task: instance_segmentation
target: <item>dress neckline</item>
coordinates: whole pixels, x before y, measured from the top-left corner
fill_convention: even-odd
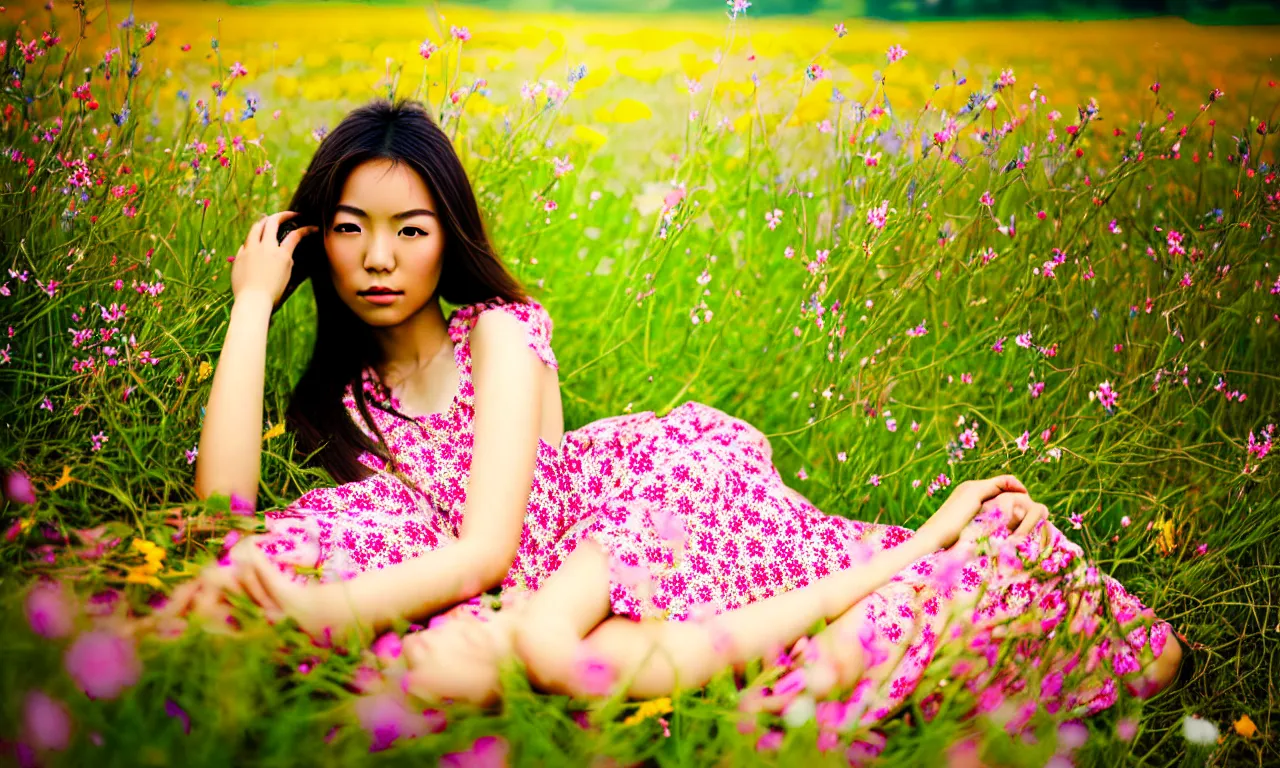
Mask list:
[[[446,322],[446,326],[450,340],[453,344],[453,364],[457,375],[454,390],[448,405],[442,412],[422,414],[410,417],[416,422],[426,424],[435,419],[449,419],[455,415],[462,397],[464,379],[467,374],[466,367],[462,361],[462,348],[467,340],[467,334],[463,334],[459,339],[454,340],[452,330],[459,310],[454,308]],[[367,373],[371,375],[377,386],[384,390],[392,407],[402,412],[399,399],[392,394],[372,365],[366,368]]]

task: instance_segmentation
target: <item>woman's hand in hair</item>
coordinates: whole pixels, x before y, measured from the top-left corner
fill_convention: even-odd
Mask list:
[[[279,300],[288,284],[293,269],[293,252],[299,241],[304,237],[318,231],[319,227],[313,225],[300,227],[286,235],[282,241],[277,242],[278,229],[284,221],[299,214],[291,211],[281,211],[262,218],[252,226],[248,235],[233,259],[231,279],[233,295],[238,299],[249,293],[260,293],[269,298],[273,307]]]

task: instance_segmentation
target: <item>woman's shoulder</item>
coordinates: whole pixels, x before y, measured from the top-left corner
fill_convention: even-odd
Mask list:
[[[517,318],[526,328],[530,345],[549,366],[558,367],[551,347],[553,322],[549,313],[543,305],[535,299],[529,298],[527,302],[511,302],[499,297],[461,306],[454,310],[449,321],[449,334],[454,343],[461,343],[474,327],[479,317],[486,312],[495,311],[504,312]]]
[[[526,322],[539,322],[544,321],[549,325],[551,321],[550,314],[542,303],[531,297],[525,302],[509,301],[501,297],[494,298],[460,306],[452,311],[449,322],[450,326],[458,325],[473,326],[481,314],[490,311],[502,311],[513,315]]]

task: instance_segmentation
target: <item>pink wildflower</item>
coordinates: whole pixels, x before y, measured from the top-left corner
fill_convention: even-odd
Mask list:
[[[134,685],[140,676],[141,670],[132,638],[125,638],[107,630],[93,630],[80,635],[66,651],[64,661],[67,671],[79,687],[92,699],[113,699],[125,688]]]
[[[33,631],[40,636],[53,639],[68,636],[74,629],[75,604],[62,582],[41,581],[31,588],[27,595],[24,606],[27,619]]]

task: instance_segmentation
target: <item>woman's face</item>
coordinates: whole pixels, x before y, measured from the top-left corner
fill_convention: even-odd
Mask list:
[[[407,165],[394,166],[390,160],[367,161],[353,170],[345,182],[334,217],[324,236],[324,247],[327,254],[333,286],[343,302],[366,323],[379,328],[400,325],[434,302],[437,306],[436,289],[440,279],[445,242],[443,228],[438,218],[435,201],[422,179]],[[381,297],[365,293],[376,285],[397,292]]]

